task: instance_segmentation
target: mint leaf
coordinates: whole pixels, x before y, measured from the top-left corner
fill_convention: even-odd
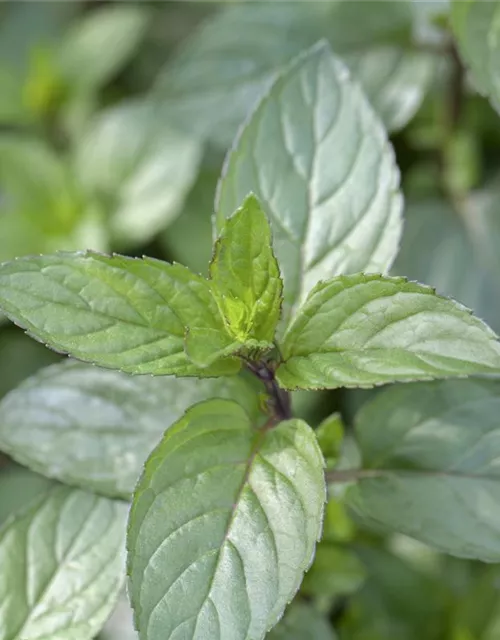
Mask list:
[[[98,89],[112,78],[132,56],[146,32],[150,15],[145,7],[130,5],[111,5],[90,13],[78,21],[65,35],[57,51],[57,59],[59,71],[62,77],[75,93]],[[107,50],[103,56],[103,48]]]
[[[132,373],[142,373],[208,376],[235,374],[241,363],[232,359],[222,360],[211,367],[199,368],[189,360],[184,350],[186,327],[205,327],[224,335],[225,330],[208,282],[180,265],[165,263],[151,258],[133,259],[115,255],[111,257],[92,253],[62,253],[53,255],[20,259],[0,266],[0,307],[3,312],[33,335],[58,351],[67,352],[79,359]]]
[[[363,457],[364,469],[357,484],[348,490],[348,501],[360,517],[392,531],[399,531],[454,555],[496,562],[500,559],[500,521],[498,517],[500,501],[499,436],[500,382],[493,380],[469,380],[446,381],[390,388],[379,393],[374,400],[361,409],[356,421],[356,431]]]
[[[311,606],[303,603],[293,603],[287,611],[282,621],[266,637],[267,640],[335,640],[337,637],[333,630],[330,626],[327,619]]]
[[[39,640],[43,638],[82,640],[91,640],[98,632],[113,609],[124,579],[123,534],[127,509],[127,505],[66,487],[57,486],[37,499],[27,510],[20,512],[6,522],[0,530],[0,597],[2,616],[0,640]]]
[[[192,407],[177,424],[171,427],[150,457],[136,491],[130,516],[128,538],[129,590],[141,638],[152,640],[180,637],[209,640],[222,638],[261,640],[281,616],[285,607],[297,590],[304,572],[311,562],[315,544],[320,533],[325,493],[322,457],[313,432],[307,424],[299,420],[282,422],[272,430],[255,430],[246,412],[236,403],[226,400],[211,400]]]
[[[437,295],[433,289],[404,279],[370,275],[359,274],[338,277],[326,282],[320,282],[312,291],[288,329],[281,347],[284,361],[277,370],[277,379],[286,388],[334,388],[342,386],[370,386],[387,382],[421,380],[451,376],[500,372],[500,345],[491,329],[458,302]]]
[[[215,295],[229,332],[241,342],[252,340],[267,342],[272,346],[281,308],[282,283],[278,265],[271,246],[271,232],[267,218],[255,196],[249,195],[231,218],[227,220],[215,245],[214,256],[210,266],[210,275]]]
[[[259,415],[259,392],[257,380],[253,385],[253,378],[240,376],[198,380],[143,376],[132,377],[120,372],[101,369],[81,363],[69,361],[45,369],[30,378],[6,396],[0,403],[0,449],[24,465],[46,476],[109,496],[129,498],[143,467],[144,462],[167,428],[182,416],[183,412],[193,404],[215,396],[237,400],[256,421]]]
[[[465,63],[470,69],[472,77],[478,91],[488,96],[495,109],[500,112],[500,6],[495,2],[487,2],[480,0],[468,0],[464,2],[454,0],[451,4],[451,23],[458,44],[459,52]]]
[[[399,178],[392,151],[382,126],[364,97],[358,85],[351,80],[345,66],[334,57],[327,46],[321,45],[300,56],[276,81],[240,134],[230,154],[218,189],[216,222],[219,230],[249,191],[254,191],[272,224],[275,251],[284,281],[284,317],[285,321],[318,280],[340,273],[387,270],[396,254],[401,230],[401,197],[398,191]]]
[[[165,125],[152,104],[137,101],[127,103],[100,113],[88,126],[78,142],[76,152],[75,171],[89,199],[96,200],[109,221],[112,236],[119,243],[139,243],[148,241],[179,214],[183,202],[196,177],[202,151],[200,143],[190,135],[178,132]]]
[[[388,128],[401,128],[411,119],[419,107],[428,87],[436,57],[416,50],[411,35],[413,19],[410,2],[364,4],[360,13],[350,0],[336,2],[280,3],[248,3],[224,8],[210,16],[183,44],[167,63],[154,89],[154,95],[165,111],[164,118],[187,131],[193,131],[226,149],[237,130],[255,103],[274,81],[274,75],[297,54],[324,38],[328,40],[334,50],[351,68]]]

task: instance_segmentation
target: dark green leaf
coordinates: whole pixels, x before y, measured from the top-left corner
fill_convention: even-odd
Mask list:
[[[250,378],[237,376],[226,378],[197,380],[144,376],[132,377],[120,372],[105,370],[85,364],[70,361],[44,369],[6,396],[0,404],[0,449],[13,457],[21,463],[47,476],[110,496],[129,497],[141,472],[144,462],[167,428],[180,417],[189,406],[202,400],[218,397],[236,399],[256,421],[259,414],[258,392]]]
[[[152,640],[182,638],[216,640],[221,638],[261,640],[269,628],[276,624],[300,584],[303,573],[310,565],[316,541],[320,533],[325,492],[322,456],[312,430],[301,420],[284,421],[272,430],[255,430],[246,412],[236,403],[226,400],[213,400],[196,405],[175,425],[170,428],[149,459],[135,494],[128,534],[130,593],[141,638]]]
[[[452,300],[438,296],[432,288],[398,278],[358,274],[350,276],[340,276],[329,281],[319,283],[312,291],[285,334],[281,350],[285,361],[277,370],[277,378],[285,388],[333,388],[341,386],[368,386],[387,382],[419,380],[483,373],[500,373],[500,345],[491,329],[464,307]]]
[[[392,151],[382,126],[356,84],[352,82],[345,66],[334,57],[327,46],[321,45],[301,56],[278,78],[241,133],[227,159],[217,198],[217,227],[221,227],[250,190],[257,195],[272,224],[274,247],[284,281],[284,312],[285,320],[318,281],[336,274],[363,271],[384,271],[389,267],[397,251],[401,227],[401,197],[398,191],[399,178]]]

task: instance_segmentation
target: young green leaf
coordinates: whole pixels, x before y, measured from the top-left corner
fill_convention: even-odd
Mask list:
[[[320,282],[312,291],[287,331],[281,348],[284,360],[277,371],[278,381],[286,388],[334,388],[342,386],[369,386],[396,381],[422,380],[480,373],[500,373],[500,345],[491,329],[457,302],[437,295],[433,289],[404,279],[371,275],[358,274],[349,276],[340,276],[326,282]]]
[[[500,561],[500,476],[498,462],[500,451],[500,430],[498,420],[500,409],[500,383],[495,380],[478,380],[468,379],[393,387],[383,391],[360,411],[355,425],[366,469],[360,472],[358,482],[348,490],[348,501],[360,517],[392,531],[402,532],[448,553],[493,562]]]
[[[232,217],[227,220],[215,245],[214,256],[210,266],[210,275],[215,296],[229,332],[241,342],[252,340],[267,342],[272,348],[276,327],[280,317],[281,305],[282,283],[278,265],[272,249],[271,240],[271,232],[267,218],[255,196],[250,195]]]
[[[356,83],[351,80],[345,66],[333,56],[327,45],[315,47],[296,59],[276,81],[241,133],[228,157],[218,191],[216,222],[219,230],[249,191],[253,191],[259,199],[272,225],[275,250],[284,280],[284,321],[318,281],[337,274],[363,271],[384,271],[389,267],[397,251],[401,228],[401,197],[398,190],[399,176],[385,131]]]
[[[180,417],[190,405],[214,397],[234,399],[239,402],[256,422],[260,411],[258,390],[251,377],[236,376],[199,380],[143,376],[131,377],[120,372],[107,370],[72,361],[68,361],[42,370],[6,396],[0,403],[0,449],[21,463],[46,476],[109,496],[129,498],[143,467],[144,462],[167,428]]]
[[[75,172],[89,198],[97,199],[109,221],[112,235],[120,243],[141,243],[149,240],[178,215],[185,197],[196,177],[202,150],[200,143],[191,135],[178,132],[165,125],[164,119],[160,118],[153,105],[145,101],[134,101],[102,112],[89,124],[78,142],[76,153]]]
[[[67,487],[57,486],[35,500],[27,510],[20,512],[6,522],[0,530],[0,562],[2,569],[0,576],[0,640],[31,640],[52,639],[92,640],[99,631],[113,609],[124,580],[124,533],[127,505]]]
[[[311,606],[304,603],[293,603],[287,611],[282,621],[266,636],[266,640],[336,640],[337,637],[326,618],[317,611]]]
[[[453,0],[451,7],[451,23],[457,40],[459,51],[466,65],[470,67],[472,78],[478,90],[488,96],[495,109],[500,112],[500,7],[498,2],[489,2],[482,0],[469,0],[465,1]]]
[[[208,282],[180,265],[167,263],[150,258],[134,259],[116,255],[107,256],[89,253],[66,253],[37,257],[24,258],[0,265],[0,309],[29,333],[58,351],[66,352],[79,359],[132,373],[141,373],[209,376],[235,374],[241,364],[230,357],[205,368],[199,368],[190,361],[184,350],[184,339],[187,327],[209,328],[229,344],[232,340],[226,332]]]
[[[165,640],[183,637],[197,639],[261,640],[281,616],[285,607],[297,590],[304,572],[309,566],[321,528],[325,489],[322,457],[313,432],[307,424],[299,420],[284,421],[272,430],[254,429],[248,416],[240,406],[230,400],[211,400],[192,407],[179,422],[170,428],[147,462],[135,494],[129,522],[128,545],[129,589],[140,637],[149,640]]]

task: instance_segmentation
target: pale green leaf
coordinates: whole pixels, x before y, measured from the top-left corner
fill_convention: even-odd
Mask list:
[[[250,376],[198,380],[143,376],[133,377],[120,372],[101,369],[81,363],[69,361],[47,368],[30,378],[4,398],[0,404],[0,449],[28,467],[47,476],[110,496],[129,497],[141,472],[144,462],[167,428],[180,417],[189,406],[202,400],[219,397],[237,400],[256,421],[259,414],[259,391]]]
[[[458,46],[459,52],[465,63],[470,69],[475,86],[482,93],[488,96],[495,109],[500,112],[500,6],[497,1],[490,2],[483,0],[453,0],[451,7],[451,22]]]
[[[316,611],[310,606],[304,603],[293,603],[287,611],[282,621],[266,636],[266,640],[336,640],[336,635],[325,617]]]
[[[26,510],[20,512],[6,522],[0,530],[0,640],[91,640],[101,628],[113,608],[124,579],[124,562],[123,543],[127,505],[67,487],[57,486],[39,498]]]
[[[245,200],[243,204],[225,224],[215,246],[213,259],[210,266],[210,272],[214,293],[230,333],[241,342],[253,339],[273,344],[276,327],[280,316],[282,285],[279,268],[272,249],[269,222],[258,201],[254,196],[250,195]]]
[[[111,256],[89,253],[66,253],[21,259],[0,265],[0,310],[34,336],[56,350],[68,353],[79,359],[132,373],[143,373],[209,376],[235,374],[241,363],[232,359],[222,360],[211,367],[201,369],[192,364],[184,350],[186,327],[207,327],[224,333],[224,328],[208,282],[180,265],[170,264],[150,258],[134,259],[116,255]]]
[[[89,197],[96,197],[109,220],[112,234],[117,241],[136,244],[148,241],[179,214],[185,197],[196,177],[202,149],[200,143],[192,136],[172,130],[159,115],[152,105],[145,102],[131,102],[105,111],[97,116],[89,125],[78,143],[75,162],[77,175]]]
[[[285,320],[318,280],[338,274],[362,271],[385,271],[396,255],[401,229],[401,197],[398,190],[399,176],[392,151],[383,128],[356,83],[351,80],[345,66],[334,57],[327,46],[321,45],[302,55],[278,78],[241,133],[227,159],[217,198],[217,224],[220,228],[250,190],[256,194],[271,222],[275,250],[284,281],[284,312]]]
[[[293,57],[323,38],[329,41],[334,51],[352,65],[374,105],[388,127],[399,128],[408,122],[417,110],[426,92],[432,67],[431,56],[413,50],[411,39],[412,14],[408,2],[365,4],[361,12],[352,0],[338,2],[311,2],[249,3],[227,7],[216,13],[188,38],[160,75],[154,92],[168,119],[188,131],[196,130],[198,134],[225,148],[229,145],[236,131],[262,93],[269,87],[275,74]]]
[[[112,79],[132,56],[145,34],[149,19],[148,11],[142,6],[124,4],[120,5],[114,4],[91,12],[74,24],[73,28],[67,32],[58,49],[57,56],[59,70],[62,76],[73,91],[85,91],[98,89]]]
[[[451,554],[494,562],[500,560],[500,509],[499,436],[500,382],[493,380],[470,380],[438,382],[390,388],[382,392],[361,410],[355,425],[362,453],[364,466],[357,484],[348,490],[349,503],[361,517],[391,530],[404,533]]]
[[[500,373],[500,345],[491,329],[459,303],[438,295],[429,287],[400,278],[358,274],[338,277],[326,282],[321,282],[315,287],[291,324],[284,338],[281,349],[284,361],[278,368],[277,378],[285,388],[334,388],[342,386],[370,386],[387,382],[419,380],[484,373]]]
[[[149,459],[137,488],[130,517],[128,534],[130,593],[141,638],[149,640],[189,639],[220,640],[261,640],[281,616],[285,607],[297,590],[304,572],[310,565],[316,541],[320,534],[325,491],[322,457],[312,430],[301,420],[284,421],[273,429],[255,429],[245,411],[236,403],[226,400],[211,400],[191,408],[181,420],[169,430]]]

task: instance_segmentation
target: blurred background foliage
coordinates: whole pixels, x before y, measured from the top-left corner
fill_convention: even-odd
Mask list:
[[[278,69],[298,52],[324,37],[351,69],[390,132],[401,171],[406,203],[406,226],[394,273],[429,283],[471,307],[494,328],[500,331],[500,120],[488,101],[474,90],[450,37],[449,8],[447,1],[371,2],[326,0],[322,2],[126,2],[4,2],[0,4],[0,263],[21,255],[90,248],[180,261],[200,273],[206,272],[211,253],[211,217],[216,186],[226,152],[238,128]],[[271,637],[276,639],[353,640],[497,640],[500,636],[500,567],[443,556],[403,536],[387,536],[361,528],[343,508],[342,493],[332,491],[325,522],[325,535],[298,599]],[[0,398],[38,369],[60,359],[0,318]],[[357,463],[356,448],[349,434],[355,412],[376,390],[294,394],[294,410],[316,426],[333,411],[341,412],[348,435],[340,455],[345,469]],[[48,481],[4,459],[0,459],[0,521],[47,487]],[[136,639],[125,598],[99,638],[103,640]],[[335,439],[327,443],[335,458]],[[337,416],[339,437],[343,428]]]

